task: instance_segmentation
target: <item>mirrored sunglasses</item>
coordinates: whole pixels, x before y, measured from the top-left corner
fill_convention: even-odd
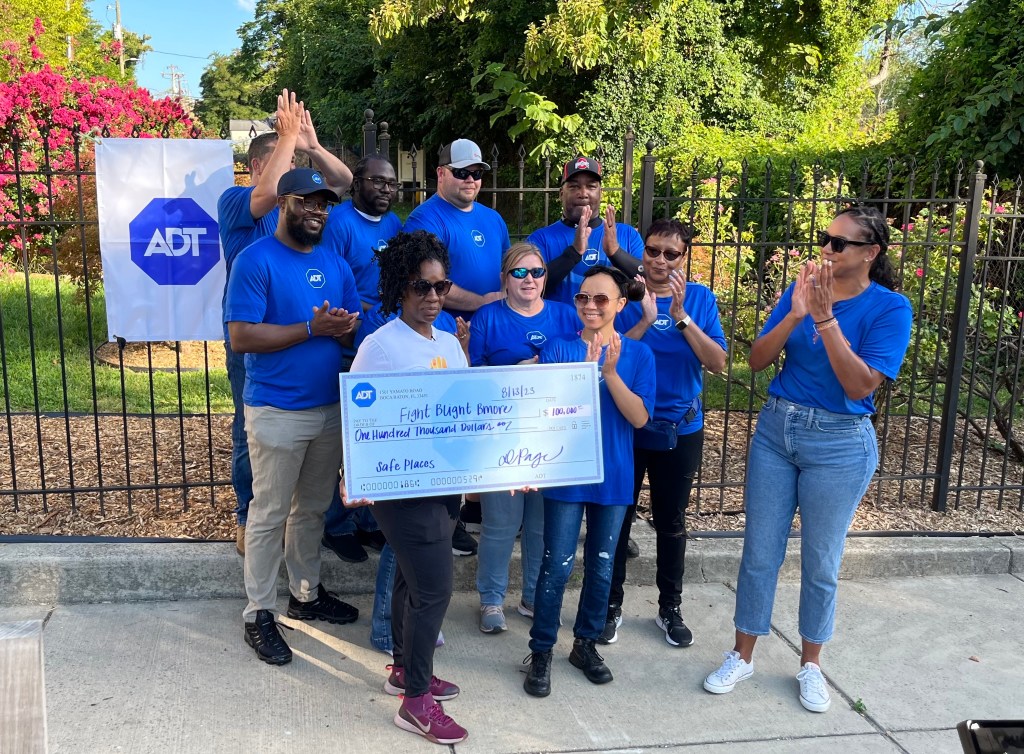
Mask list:
[[[529,268],[521,267],[510,269],[509,274],[516,279],[525,279],[528,274],[535,279],[540,279],[546,275],[546,269],[542,267]]]

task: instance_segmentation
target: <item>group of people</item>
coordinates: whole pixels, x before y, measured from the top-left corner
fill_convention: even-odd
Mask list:
[[[385,156],[367,156],[351,171],[319,146],[308,112],[287,90],[279,97],[276,133],[254,139],[248,155],[254,185],[230,189],[221,200],[221,228],[229,271],[224,307],[229,374],[236,401],[233,466],[248,603],[243,613],[245,640],[265,663],[287,664],[292,653],[278,630],[275,584],[282,557],[289,573],[288,617],[350,624],[359,614],[320,583],[320,547],[355,542],[381,548],[370,641],[393,656],[383,690],[402,699],[394,724],[440,744],[458,743],[468,734],[440,705],[461,693],[458,685],[435,676],[433,659],[452,592],[457,535],[462,494],[377,502],[349,496],[338,472],[341,456],[338,373],[583,362],[599,365],[603,482],[480,495],[479,631],[503,634],[511,557],[517,535],[521,538],[522,591],[514,609],[532,622],[524,690],[535,697],[548,696],[564,595],[586,518],[583,575],[569,661],[596,685],[614,679],[597,646],[616,643],[622,623],[628,540],[642,486],[647,480],[656,544],[657,623],[669,647],[689,647],[695,640],[680,611],[686,542],[685,513],[704,442],[703,374],[724,370],[729,354],[713,291],[686,277],[694,231],[674,218],[655,221],[643,236],[602,208],[602,165],[582,155],[565,164],[560,178],[561,219],[513,245],[501,215],[476,201],[488,165],[474,142],[458,138],[441,151],[436,194],[415,209],[403,226],[389,210],[399,184]],[[821,647],[832,635],[838,572],[847,528],[877,466],[872,395],[883,380],[896,378],[909,341],[911,312],[887,258],[888,224],[878,211],[858,205],[841,211],[817,238],[820,256],[805,263],[768,318],[749,355],[754,372],[786,359],[770,386],[751,446],[745,500],[747,520],[736,601],[734,646],[704,682],[706,691],[722,695],[752,675],[755,639],[769,631],[776,582],[794,515],[801,512],[800,704],[820,713],[831,703],[820,665]],[[293,168],[295,151],[306,153],[314,168]]]

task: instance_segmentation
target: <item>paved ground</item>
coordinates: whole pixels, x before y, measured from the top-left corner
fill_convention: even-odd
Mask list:
[[[458,754],[541,752],[883,753],[942,754],[961,751],[954,727],[963,718],[1024,718],[1024,634],[1021,630],[1024,584],[1019,576],[1005,574],[841,581],[837,636],[822,659],[833,693],[832,710],[820,716],[804,711],[797,699],[798,641],[795,618],[798,584],[780,583],[773,634],[758,645],[755,676],[724,697],[703,692],[701,682],[731,644],[732,589],[725,583],[687,584],[682,610],[697,639],[693,648],[669,648],[653,621],[656,592],[652,587],[630,587],[619,642],[603,651],[616,680],[607,686],[592,686],[567,661],[571,629],[563,629],[554,667],[552,696],[540,701],[522,693],[521,661],[527,653],[528,621],[510,612],[508,634],[487,636],[476,630],[476,595],[457,593],[444,628],[449,643],[436,654],[436,673],[459,683],[464,693],[445,708],[471,732],[467,741],[452,748]],[[0,622],[44,617],[50,751],[89,754],[93,752],[436,752],[445,750],[393,727],[391,720],[398,703],[381,691],[387,657],[369,648],[367,618],[345,627],[300,624],[286,635],[296,655],[292,664],[279,668],[263,665],[242,641],[239,599],[0,607]],[[577,594],[569,593],[564,616],[570,627]],[[370,596],[356,594],[350,600],[368,612]]]

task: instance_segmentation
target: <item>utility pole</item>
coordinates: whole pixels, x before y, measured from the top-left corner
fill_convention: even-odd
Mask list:
[[[168,73],[161,74],[162,77],[169,79],[171,83],[170,87],[172,98],[179,98],[183,96],[184,92],[182,84],[182,81],[186,76],[176,65],[172,64],[167,67]]]
[[[121,13],[120,0],[115,0],[115,11],[116,17],[114,33],[115,40],[119,42],[119,59],[120,75],[123,80],[125,74],[125,50],[124,52],[123,29],[121,23]]]
[[[66,35],[67,47],[67,58],[69,63],[73,62],[73,39],[70,33]],[[71,8],[71,0],[65,0],[66,11],[70,12]]]

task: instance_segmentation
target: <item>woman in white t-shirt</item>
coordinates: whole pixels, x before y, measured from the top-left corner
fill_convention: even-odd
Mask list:
[[[468,733],[447,715],[439,703],[459,695],[459,686],[433,676],[433,653],[453,589],[453,561],[451,537],[459,511],[460,495],[386,501],[373,506],[374,516],[398,559],[392,605],[393,663],[384,691],[405,697],[394,721],[397,726],[440,744],[459,743]],[[407,371],[469,366],[458,338],[433,326],[453,282],[447,278],[450,268],[448,252],[435,236],[425,231],[396,234],[387,247],[374,253],[380,269],[381,306],[385,317],[396,311],[399,315],[362,341],[350,372]],[[348,501],[349,506],[370,502]]]

